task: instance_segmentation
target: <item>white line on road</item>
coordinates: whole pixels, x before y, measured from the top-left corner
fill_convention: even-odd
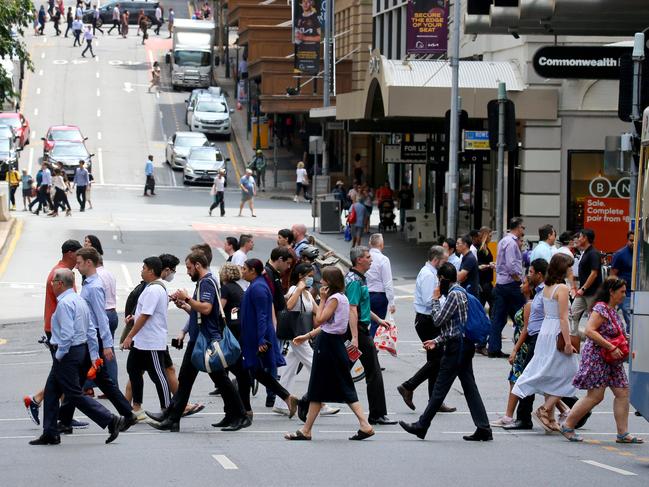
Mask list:
[[[237,465],[232,462],[227,456],[223,455],[212,455],[212,459],[213,457],[224,469],[229,470],[234,470],[238,469]]]
[[[604,469],[626,476],[638,476],[635,473],[608,465],[591,460],[582,460],[584,463]]]
[[[121,249],[117,249],[116,252],[119,256],[120,255],[122,254],[122,250]]]
[[[103,156],[102,149],[98,147],[97,153],[97,157],[99,169],[99,178],[100,184],[104,184],[103,160]]]
[[[118,236],[117,235],[113,235],[112,238],[112,239],[116,241],[118,238]]]
[[[34,154],[34,149],[32,146],[29,151],[29,157],[28,170],[28,174],[31,175],[32,173],[33,162]]]
[[[41,59],[44,59],[46,55],[45,52],[42,52],[41,55]]]
[[[97,140],[101,140],[102,137],[101,132],[97,132]]]
[[[154,61],[152,50],[148,50],[148,54],[149,60],[151,67],[153,67]]]
[[[97,70],[96,74],[96,78],[98,78],[99,80],[100,76],[100,74]]]
[[[39,111],[38,112],[38,108],[35,108],[34,111],[34,116],[37,116]]]
[[[128,287],[132,289],[134,287],[133,282],[127,267],[123,262],[121,266],[122,271],[126,282]]]
[[[99,63],[99,56],[98,54],[95,58],[96,63]],[[97,44],[98,46],[98,43]]]
[[[100,88],[97,88],[96,90],[96,94],[98,97],[101,96]]]
[[[101,117],[101,109],[97,109],[97,117]]]
[[[40,95],[41,91],[40,87],[39,89],[38,87],[36,90],[36,95]]]
[[[39,76],[43,76],[43,69],[40,69],[38,73]]]

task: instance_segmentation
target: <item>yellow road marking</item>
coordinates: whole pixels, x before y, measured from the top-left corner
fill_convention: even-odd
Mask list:
[[[611,451],[615,451],[620,450],[616,447],[610,446],[605,446],[601,447],[604,448],[606,450]]]
[[[0,337],[0,345],[4,345],[8,342],[7,341],[6,339],[1,339]]]
[[[618,452],[618,455],[630,457],[634,457],[635,455],[634,453],[626,452]]]
[[[18,220],[16,224],[15,231],[11,241],[8,246],[6,253],[4,257],[0,263],[0,277],[2,277],[6,269],[15,250],[18,241],[21,235],[23,227],[23,220]]]
[[[231,142],[227,142],[226,145],[235,173],[237,178],[237,182],[240,180],[241,176],[238,167],[238,163],[233,151]]]

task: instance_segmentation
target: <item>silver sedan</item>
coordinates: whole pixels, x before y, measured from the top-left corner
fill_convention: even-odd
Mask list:
[[[195,147],[207,147],[211,145],[205,134],[198,132],[176,132],[172,137],[168,139],[165,151],[166,162],[174,169],[182,169],[185,167],[190,150]]]

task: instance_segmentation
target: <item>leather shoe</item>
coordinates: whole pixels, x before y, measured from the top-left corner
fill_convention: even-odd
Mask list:
[[[235,420],[227,416],[223,416],[225,417],[220,421],[216,423],[213,423],[212,426],[216,428],[223,428],[231,425]]]
[[[455,407],[449,406],[444,403],[441,403],[443,404],[439,407],[438,412],[445,413],[451,413],[456,411],[458,409]]]
[[[237,431],[244,428],[251,426],[252,422],[248,417],[243,417],[245,418],[240,418],[236,419],[229,425],[221,429],[221,431]]]
[[[56,445],[60,444],[60,436],[56,436],[52,437],[50,436],[42,435],[38,438],[30,441],[29,444],[32,445]]]
[[[121,428],[121,432],[125,432],[126,431],[132,426],[137,423],[137,416],[131,413],[127,418],[125,415],[123,424]]]
[[[72,434],[73,430],[72,426],[65,425],[60,421],[58,421],[57,426],[58,432],[61,434]]]
[[[399,421],[399,425],[407,432],[414,435],[423,440],[425,438],[427,431],[417,425],[417,423],[407,423],[403,421]]]
[[[405,403],[411,410],[415,410],[415,406],[412,400],[413,398],[413,391],[410,391],[406,389],[403,385],[399,385],[397,388],[398,393],[399,392],[403,399]]]
[[[397,424],[397,420],[392,420],[386,416],[385,415],[377,418],[369,418],[368,421],[371,425],[393,425]]]
[[[531,421],[529,422],[524,422],[520,420],[516,419],[518,420],[515,420],[511,423],[502,427],[505,430],[531,430],[533,429],[533,425]]]
[[[484,356],[488,356],[488,351],[486,346],[482,347],[477,347],[475,352]]]
[[[497,351],[499,352],[488,352],[488,357],[491,358],[509,358],[509,355],[506,354],[501,351]]]
[[[463,436],[464,441],[492,441],[493,437],[492,433],[490,429],[483,429],[479,428],[471,435]]]
[[[167,417],[166,411],[162,410],[164,411],[162,411],[158,413],[153,413],[145,410],[145,414],[151,419],[159,423],[164,421]]]
[[[298,417],[302,422],[306,422],[308,413],[309,403],[303,396],[302,398],[298,400],[297,413]]]
[[[123,427],[125,422],[125,418],[121,416],[113,416],[111,422],[108,426],[109,434],[110,432],[109,436],[104,443],[108,444],[114,441],[118,436]]]
[[[149,424],[156,429],[164,431],[179,432],[179,422],[171,420],[169,417],[160,422],[153,422]]]

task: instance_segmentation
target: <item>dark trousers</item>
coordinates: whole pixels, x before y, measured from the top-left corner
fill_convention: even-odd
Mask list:
[[[459,378],[474,424],[477,428],[489,430],[490,426],[485,408],[476,384],[473,372],[472,361],[475,351],[475,346],[471,341],[461,338],[457,338],[448,341],[445,345],[438,377],[434,387],[432,395],[425,410],[418,420],[419,425],[427,430],[451,388],[456,378]]]
[[[162,20],[157,20],[156,18],[156,26],[154,30],[157,36],[158,34],[159,36],[160,30],[163,24]]]
[[[238,393],[245,411],[252,411],[250,400],[251,376],[249,370],[245,369],[241,357],[229,370],[235,376],[237,383],[237,387]]]
[[[144,381],[143,374],[146,371],[152,381],[155,385],[159,399],[161,409],[165,409],[169,407],[171,400],[171,394],[164,364],[164,350],[142,350],[132,347],[127,360],[127,369],[132,389],[133,403],[142,404],[143,400]]]
[[[85,210],[86,200],[86,192],[87,186],[83,185],[85,186],[77,186],[76,189],[76,197],[78,202],[80,206],[80,210],[83,211]]]
[[[531,395],[519,400],[516,412],[516,418],[524,423],[530,424],[532,421],[531,415],[533,410],[533,406],[535,395]],[[528,348],[528,353],[523,367],[523,371],[530,362],[534,355],[538,335],[528,335],[525,341]]]
[[[387,316],[388,307],[389,303],[385,293],[383,292],[370,292],[370,305],[371,311],[379,317],[383,319]],[[378,323],[371,321],[370,332],[370,337],[374,337],[376,333],[378,327]]]
[[[147,194],[150,189],[152,195],[156,194],[155,193],[155,181],[154,176],[150,175],[147,175],[146,178],[144,190],[144,195],[148,195]]]
[[[43,185],[38,187],[38,192],[36,197],[29,206],[31,212],[33,205],[38,204],[37,213],[49,206],[52,207],[51,199],[49,193],[49,186]]]
[[[71,210],[67,196],[65,191],[57,187],[55,190],[55,194],[53,203],[54,203],[53,207],[53,211],[58,211],[58,208],[61,208],[61,210]]]
[[[97,30],[99,30],[103,35],[104,33],[104,32],[97,24],[97,19],[95,18],[93,18],[92,23],[93,31],[93,35],[95,35]]]
[[[426,380],[428,380],[428,394],[430,399],[439,372],[441,360],[443,353],[443,346],[432,350],[427,350],[426,355],[427,361],[413,376],[402,384],[407,391],[413,391]],[[431,316],[420,313],[417,313],[415,319],[415,327],[422,342],[434,338],[439,335],[439,328],[435,327]]]
[[[108,30],[108,34],[110,34],[114,28],[118,28],[117,29],[118,34],[121,34],[120,20],[113,20],[113,24],[111,28]]]
[[[87,45],[82,52],[82,56],[84,56],[87,51],[90,50],[90,52],[93,57],[95,56],[92,47],[92,40],[86,40]]]
[[[69,31],[72,30],[72,22],[68,22],[67,25],[66,30],[64,34],[64,35],[67,39]]]
[[[195,342],[189,342],[184,355],[178,378],[179,382],[178,389],[172,400],[171,404],[168,410],[169,416],[173,421],[179,421],[184,411],[189,399],[193,385],[199,372],[194,366],[191,361],[191,356],[194,349]],[[243,418],[245,413],[241,400],[234,386],[225,371],[209,373],[209,375],[212,380],[219,389],[224,405],[225,416],[232,419]]]
[[[376,348],[372,338],[371,339],[366,325],[358,324],[358,348],[362,353],[360,360],[365,372],[365,377],[369,406],[369,418],[375,419],[383,416],[387,414],[387,409],[384,389],[384,385]]]
[[[54,359],[52,367],[45,386],[44,397],[44,412],[43,417],[44,435],[54,437],[59,435],[57,424],[60,410],[59,405],[59,398],[63,395],[72,408],[77,408],[89,418],[103,429],[109,425],[112,419],[111,413],[97,401],[87,396],[83,395],[80,383],[80,376],[88,371],[84,366],[90,362],[86,343],[69,348],[68,353],[60,360]]]
[[[215,194],[214,196],[214,201],[210,207],[210,212],[215,209],[215,208],[220,207],[220,212],[221,216],[225,216],[224,201],[224,192],[220,191]]]
[[[9,187],[10,193],[10,204],[14,207],[16,203],[15,198],[15,194],[18,188],[18,186],[13,185]]]
[[[516,313],[525,303],[525,299],[520,289],[520,283],[516,282],[506,284],[497,284],[493,291],[493,311],[491,315],[491,331],[488,343],[488,349],[490,353],[496,353],[501,351],[502,347],[502,341],[501,334],[509,316],[513,321]]]
[[[286,401],[290,394],[277,380],[275,376],[268,372],[268,370],[260,368],[252,369],[247,369],[243,368],[243,364],[239,362],[231,369],[237,378],[237,383],[242,402],[247,411],[251,411],[250,404],[250,391],[252,384],[252,380],[255,379],[269,390],[275,395],[279,396],[282,400]],[[241,369],[237,370],[240,365]]]
[[[73,30],[74,40],[73,47],[76,46],[82,47],[81,46],[81,42],[80,38],[82,30]]]

